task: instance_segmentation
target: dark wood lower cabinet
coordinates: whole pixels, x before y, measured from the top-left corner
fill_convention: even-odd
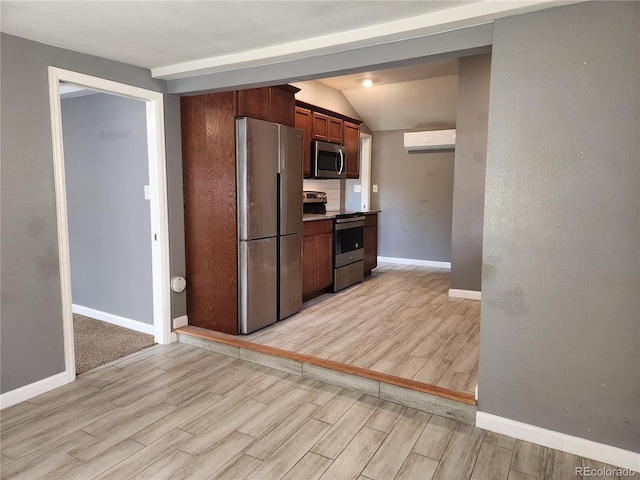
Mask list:
[[[303,254],[302,258],[303,272],[303,296],[310,294],[316,290],[315,285],[316,287],[315,269],[316,257],[315,253],[316,249],[316,236],[303,236]]]
[[[364,265],[365,275],[370,275],[373,268],[377,267],[378,236],[377,229],[377,213],[372,214],[365,215],[364,240]]]
[[[323,289],[332,285],[333,281],[333,233],[326,233],[315,236],[315,255],[316,263],[315,267],[316,279],[316,285],[317,289]]]
[[[307,299],[312,298],[325,291],[333,282],[333,220],[319,220],[315,221],[304,222],[303,228],[303,299]]]

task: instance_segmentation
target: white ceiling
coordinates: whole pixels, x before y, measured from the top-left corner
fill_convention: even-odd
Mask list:
[[[326,0],[258,1],[154,1],[39,1],[1,0],[0,27],[3,32],[40,42],[151,69],[155,78],[177,78],[229,68],[233,65],[260,62],[288,55],[336,51],[348,44],[361,45],[391,36],[458,21],[480,19],[484,22],[523,8],[542,8],[553,5],[553,0],[511,0],[435,1],[431,0],[343,1]]]
[[[342,91],[361,88],[363,79],[372,79],[374,82],[374,88],[382,85],[401,82],[451,75],[457,75],[458,71],[458,59],[437,61],[415,65],[382,70],[374,70],[356,74],[329,78],[320,80],[323,84]]]
[[[497,17],[525,10],[545,8],[557,4],[556,0],[474,0],[468,1],[402,0],[288,0],[234,1],[204,0],[44,1],[0,0],[0,28],[3,32],[43,43],[151,69],[153,77],[167,79],[185,77],[268,62],[291,56],[305,57],[355,48],[378,42],[419,34],[430,28],[452,28],[462,22],[486,23]],[[457,92],[457,60],[453,60],[327,79],[322,82],[341,91],[372,130],[410,129],[455,123]],[[365,77],[374,78],[378,82],[371,88],[362,88],[355,82]]]
[[[1,23],[4,32],[45,43],[152,69],[205,58],[226,56],[315,37],[338,33],[472,3],[468,1],[182,1],[3,1]]]
[[[344,95],[358,113],[369,128],[374,131],[450,128],[454,128],[456,124],[458,88],[458,75],[450,75],[411,81],[387,84],[368,88],[360,88],[342,91]]]

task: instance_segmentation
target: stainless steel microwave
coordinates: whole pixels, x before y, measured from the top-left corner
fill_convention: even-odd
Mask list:
[[[341,179],[346,178],[346,168],[347,150],[345,146],[319,141],[314,141],[312,145],[313,159],[312,177],[317,178],[334,178]]]

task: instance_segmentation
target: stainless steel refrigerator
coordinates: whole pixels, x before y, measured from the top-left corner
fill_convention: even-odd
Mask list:
[[[238,297],[238,330],[245,335],[300,311],[302,303],[302,175],[303,131],[278,124],[245,117],[236,119],[238,219],[238,270],[239,274]]]

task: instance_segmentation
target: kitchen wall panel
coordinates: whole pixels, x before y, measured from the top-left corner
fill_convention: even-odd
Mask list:
[[[457,117],[452,227],[451,280],[450,287],[454,289],[481,291],[483,222],[484,214],[485,179],[489,98],[489,88],[491,61],[491,54],[464,57],[459,60]]]
[[[496,20],[492,60],[483,256],[482,307],[479,376],[479,411],[633,451],[640,452],[640,326],[640,134],[640,4],[636,2],[589,2]]]
[[[371,194],[371,204],[373,209],[379,209],[383,212],[379,216],[379,256],[445,262],[451,262],[451,227],[453,192],[454,152],[408,153],[404,146],[404,131],[373,132],[372,147],[372,184],[378,184],[380,192]]]
[[[327,210],[340,210],[344,204],[343,199],[343,194],[341,190],[341,180],[337,179],[303,179],[303,186],[304,190],[319,191],[327,192],[327,204],[326,206]]]
[[[72,51],[57,48],[2,33],[1,39],[1,138],[2,175],[1,180],[1,285],[0,366],[0,392],[4,393],[49,377],[64,371],[63,329],[54,187],[47,67],[51,65],[157,91],[166,91],[166,82],[152,79],[148,70]],[[170,231],[174,234],[182,216],[182,201],[181,178],[168,177]],[[167,141],[167,163],[169,171],[176,172],[175,163],[182,164],[174,133],[176,108],[168,108],[165,113]],[[172,273],[184,274],[183,235],[170,237]],[[175,317],[187,312],[179,307],[171,311]],[[172,294],[172,308],[176,296]]]

